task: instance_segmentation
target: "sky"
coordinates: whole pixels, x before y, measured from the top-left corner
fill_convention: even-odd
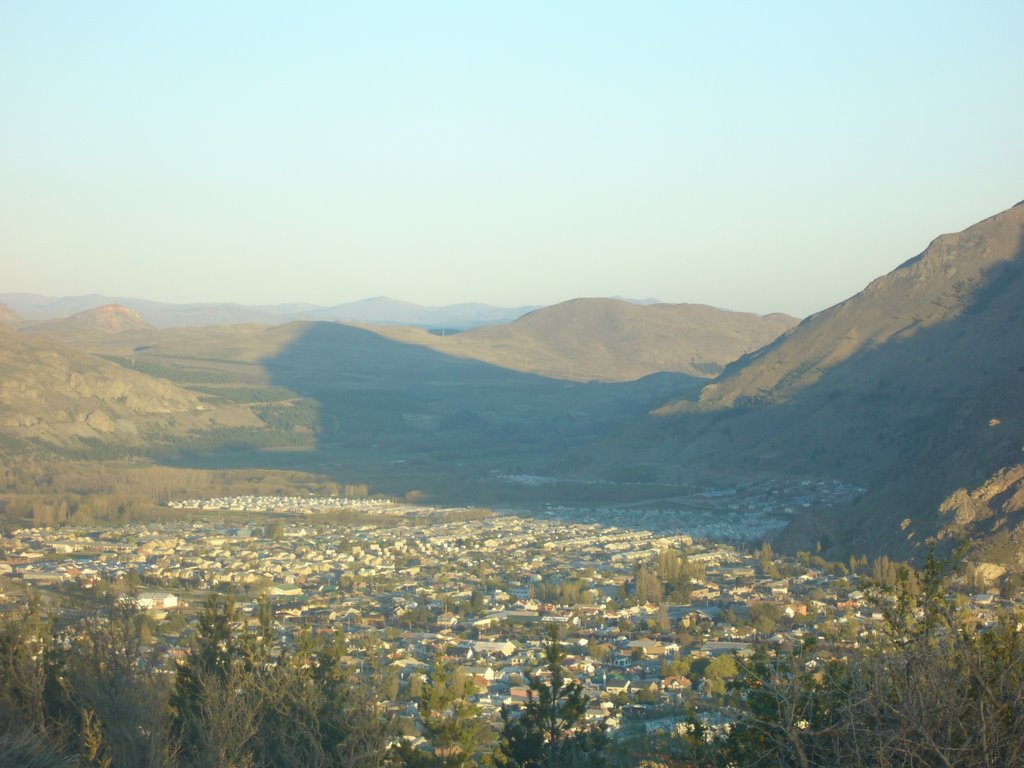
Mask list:
[[[306,303],[329,305],[381,295],[432,306],[475,301],[505,306],[544,305],[582,296],[620,296],[805,316],[842,300],[918,253],[937,235],[965,228],[1024,199],[1024,2],[1004,2],[571,2],[188,2],[159,3],[4,0],[0,16],[0,291],[62,296],[98,293],[173,302]]]

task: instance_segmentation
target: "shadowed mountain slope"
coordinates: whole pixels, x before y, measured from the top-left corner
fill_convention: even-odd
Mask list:
[[[506,478],[517,474],[567,476],[592,442],[637,419],[672,393],[689,389],[695,397],[700,381],[681,374],[663,374],[628,383],[586,383],[559,381],[440,353],[426,347],[394,341],[370,330],[336,323],[299,322],[273,328],[246,327],[243,334],[231,336],[227,328],[219,342],[209,337],[190,345],[184,338],[200,330],[160,332],[160,340],[135,354],[136,363],[185,380],[218,408],[224,399],[245,400],[271,430],[295,435],[285,450],[264,450],[271,435],[251,434],[227,447],[186,448],[171,459],[175,464],[213,468],[253,466],[313,470],[344,483],[368,483],[377,490],[396,495],[415,488],[428,492],[433,499],[457,503],[485,504],[552,497],[552,488],[535,489]],[[559,498],[645,492],[631,480],[625,487],[576,485],[560,490]]]
[[[406,328],[375,329],[392,339],[423,345],[459,357],[476,359],[507,368],[568,380],[630,381],[658,372],[677,372],[704,379],[715,375],[739,356],[767,344],[798,321],[781,313],[765,316],[721,310],[709,306],[688,304],[662,304],[640,305],[617,299],[577,299],[534,311],[510,323],[478,328],[449,336]]]
[[[660,427],[670,431],[681,461],[715,461],[734,472],[764,470],[853,479],[869,488],[860,505],[846,510],[817,510],[794,523],[789,532],[791,544],[806,546],[819,539],[849,550],[909,552],[944,529],[938,506],[956,489],[977,487],[999,471],[1020,463],[1024,444],[1024,206],[1018,206],[956,234],[939,237],[922,254],[874,282],[854,298],[809,318],[771,345],[732,364],[718,380],[704,388],[698,401],[679,401],[656,412],[671,419]]]
[[[577,445],[640,413],[644,407],[678,386],[696,389],[696,381],[679,373],[653,376],[637,382],[608,384],[567,382],[514,371],[479,361],[446,355],[429,348],[394,341],[368,330],[335,323],[294,324],[295,337],[264,364],[274,384],[292,389],[317,403],[319,414],[318,444],[363,445],[401,454],[422,452],[476,459],[524,450],[546,462],[556,458],[554,447],[564,440]]]

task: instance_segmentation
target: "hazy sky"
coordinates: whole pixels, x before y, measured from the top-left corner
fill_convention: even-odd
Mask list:
[[[0,15],[0,290],[66,295],[95,292],[168,301],[303,302],[331,304],[379,295],[434,305],[476,300],[501,305],[548,304],[579,296],[622,296],[802,315],[830,306],[922,250],[935,235],[965,227],[1024,199],[1024,3],[1020,2],[583,2],[102,2],[5,0]]]

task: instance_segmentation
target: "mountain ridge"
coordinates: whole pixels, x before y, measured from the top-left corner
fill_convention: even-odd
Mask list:
[[[923,252],[875,280],[851,298],[810,317],[766,347],[734,362],[695,399],[675,401],[653,411],[663,433],[661,451],[675,453],[674,460],[683,463],[712,456],[721,466],[850,479],[868,489],[856,509],[816,510],[798,516],[781,539],[795,549],[822,543],[826,551],[882,551],[911,556],[929,541],[954,540],[940,509],[949,497],[983,487],[990,478],[1021,463],[1024,427],[1024,207],[1016,206],[956,233],[936,237]]]
[[[273,325],[296,320],[316,320],[417,325],[424,327],[454,327],[462,329],[512,320],[536,307],[507,308],[471,302],[439,307],[428,307],[413,303],[394,300],[383,296],[329,306],[306,304],[244,305],[233,303],[194,303],[176,304],[136,298],[95,294],[67,297],[55,297],[25,293],[0,293],[0,303],[5,303],[25,321],[42,322],[66,319],[76,314],[106,305],[116,304],[138,312],[144,321],[158,328],[173,328],[255,323]]]
[[[738,355],[765,344],[796,323],[797,319],[778,313],[764,316],[722,310],[702,304],[639,304],[623,300],[600,298],[578,298],[530,312],[509,323],[482,327],[452,335],[441,336],[408,329],[375,329],[393,339],[424,345],[448,354],[471,358],[521,371],[571,380],[631,381],[659,372],[674,372],[708,379]]]
[[[973,295],[986,279],[983,270],[1011,264],[1024,232],[1024,209],[1016,206],[957,233],[942,235],[934,239],[924,251],[873,282],[849,299],[811,316],[771,344],[748,358],[741,358],[700,394],[699,408],[705,410],[734,405],[739,398],[784,402],[794,391],[815,382],[821,373],[858,351],[955,317],[971,304]],[[982,252],[977,260],[958,259],[957,255],[981,246]],[[899,312],[892,312],[892,294],[898,292],[905,298]],[[991,275],[990,281],[1004,280],[1004,275]],[[803,346],[798,355],[792,349]]]

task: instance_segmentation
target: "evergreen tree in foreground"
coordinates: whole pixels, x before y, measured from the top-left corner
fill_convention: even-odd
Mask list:
[[[426,736],[434,751],[429,754],[402,742],[394,752],[396,761],[407,768],[472,768],[477,765],[475,757],[481,745],[486,725],[480,714],[479,708],[469,700],[474,692],[472,684],[439,654],[422,691],[418,705]]]
[[[502,709],[503,728],[496,757],[497,764],[511,768],[549,768],[587,765],[595,768],[603,764],[603,753],[607,740],[603,726],[587,725],[584,720],[588,699],[583,693],[579,682],[567,680],[563,666],[565,655],[558,638],[557,628],[552,628],[545,650],[545,668],[551,678],[546,681],[537,675],[531,676],[527,702],[518,716],[506,708]]]
[[[270,606],[261,605],[259,633],[249,632],[231,597],[212,595],[199,619],[199,633],[184,662],[180,664],[170,702],[173,729],[179,749],[179,765],[184,768],[369,768],[384,764],[392,732],[389,720],[380,710],[372,688],[342,665],[338,644],[332,640],[316,641],[306,635],[301,636],[293,653],[273,657]]]

